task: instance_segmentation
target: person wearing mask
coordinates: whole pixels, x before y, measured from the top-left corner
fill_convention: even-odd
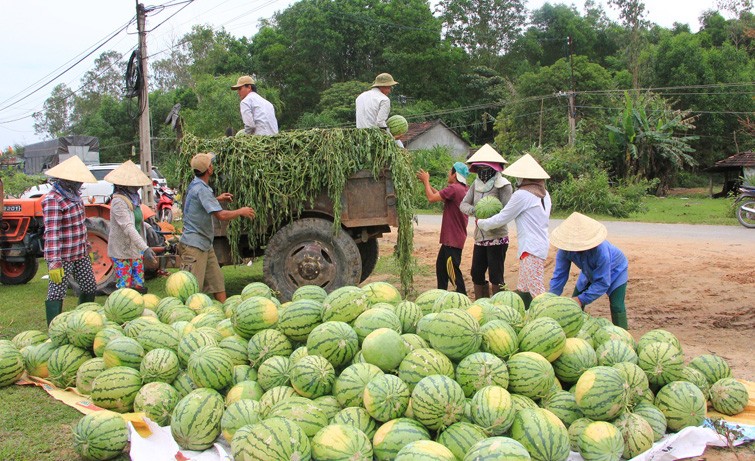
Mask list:
[[[208,183],[214,172],[213,162],[215,155],[211,153],[198,153],[191,159],[190,164],[195,177],[188,187],[185,196],[183,214],[184,227],[179,243],[179,252],[182,260],[181,269],[191,272],[204,292],[211,293],[219,301],[223,302],[227,299],[223,275],[213,248],[214,232],[212,217],[214,216],[221,221],[229,221],[242,216],[252,220],[255,216],[255,211],[249,207],[244,207],[234,210],[226,210],[221,207],[220,202],[231,202],[233,198],[232,194],[225,192],[216,197]]]
[[[459,206],[467,191],[466,181],[469,173],[468,167],[463,162],[456,162],[450,170],[447,179],[447,186],[439,191],[431,186],[429,180],[429,173],[420,169],[416,177],[423,183],[426,196],[429,202],[433,203],[443,201],[443,209],[440,236],[440,248],[436,262],[436,271],[437,285],[439,289],[447,290],[450,282],[453,290],[466,295],[466,288],[460,266],[463,247],[467,236],[468,217],[461,212]]]
[[[244,133],[250,135],[265,135],[269,136],[277,134],[279,130],[274,107],[271,103],[257,93],[256,81],[250,76],[242,76],[238,78],[236,85],[231,86],[231,89],[237,92],[241,101],[240,106],[241,117],[244,124]]]
[[[44,227],[44,257],[48,265],[49,280],[47,297],[45,302],[47,323],[49,324],[56,316],[62,313],[64,300],[67,290],[69,276],[73,276],[80,288],[79,303],[94,301],[96,292],[96,283],[90,259],[87,235],[85,206],[80,193],[81,183],[98,183],[96,179],[79,157],[73,156],[44,173],[53,179],[53,188],[42,199],[42,207]]]
[[[157,260],[154,252],[147,244],[145,225],[139,192],[140,188],[151,184],[150,178],[132,161],[128,160],[106,175],[104,179],[114,185],[114,190],[110,204],[110,224],[108,244],[108,254],[114,264],[116,280],[116,288],[132,288],[143,294],[147,292],[144,280],[144,261],[149,262],[152,266],[157,266]]]
[[[601,296],[607,295],[609,299],[612,324],[628,329],[625,299],[628,276],[628,260],[621,250],[606,240],[607,230],[603,224],[587,216],[574,212],[551,232],[550,242],[557,248],[556,261],[549,291],[560,296],[568,279],[572,262],[580,271],[572,296],[575,301],[583,308]]]
[[[475,241],[472,258],[471,276],[474,286],[475,299],[486,298],[494,294],[501,290],[504,285],[504,264],[509,243],[508,229],[505,225],[489,231],[484,231],[476,226],[474,236]],[[494,196],[505,206],[511,196],[513,191],[511,183],[505,178],[501,174],[507,161],[490,145],[486,144],[465,162],[470,165],[470,172],[476,173],[477,177],[467,192],[460,206],[461,211],[468,216],[475,216],[475,206],[483,197]]]
[[[391,103],[388,96],[391,92],[393,87],[398,84],[389,73],[380,73],[375,79],[371,89],[360,94],[356,99],[356,128],[376,128],[387,129],[387,120],[389,116],[391,107]]]
[[[544,267],[549,248],[548,230],[550,213],[552,205],[550,196],[545,187],[545,180],[550,177],[530,154],[526,154],[503,171],[506,175],[517,178],[517,189],[502,210],[497,214],[487,219],[478,219],[477,226],[482,230],[487,232],[505,225],[513,220],[516,222],[518,255],[520,266],[516,290],[528,308],[533,297],[545,292],[544,279]]]

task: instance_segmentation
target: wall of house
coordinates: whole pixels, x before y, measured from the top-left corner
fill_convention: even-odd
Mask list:
[[[438,125],[425,132],[413,139],[409,145],[407,145],[407,149],[412,150],[428,149],[438,146],[448,146],[451,150],[452,155],[459,160],[465,160],[469,150],[469,145],[453,133],[441,125]]]

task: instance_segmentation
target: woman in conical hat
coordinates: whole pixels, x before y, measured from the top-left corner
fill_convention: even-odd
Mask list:
[[[146,260],[153,264],[157,263],[155,255],[146,242],[145,225],[141,208],[140,188],[151,184],[150,178],[132,161],[128,160],[106,175],[104,179],[114,185],[114,190],[110,204],[111,208],[108,247],[108,256],[113,260],[116,277],[116,288],[131,288],[143,293],[147,292],[144,282],[144,261]]]
[[[499,291],[504,284],[504,264],[509,242],[507,226],[503,226],[485,233],[476,227],[474,235],[475,243],[473,249],[471,275],[474,286],[475,299],[489,296]],[[508,202],[513,192],[512,184],[505,178],[501,174],[507,161],[490,145],[486,144],[467,160],[471,172],[476,173],[477,177],[470,187],[460,205],[461,212],[474,218],[476,205],[485,197],[491,196],[497,198],[503,206]],[[490,282],[490,286],[486,278],[486,272]]]
[[[50,282],[46,301],[46,315],[48,324],[61,313],[68,285],[68,276],[72,275],[81,288],[79,303],[95,301],[96,283],[89,256],[89,247],[87,236],[85,207],[80,194],[81,183],[97,183],[96,179],[81,160],[77,156],[73,156],[44,173],[54,179],[52,190],[42,199],[42,206],[44,225],[44,257],[47,262]]]
[[[549,250],[548,233],[549,216],[551,209],[551,199],[545,187],[545,179],[550,177],[531,155],[527,154],[512,164],[503,173],[518,179],[518,187],[502,210],[491,218],[477,220],[477,226],[485,232],[504,226],[512,220],[516,222],[520,268],[516,291],[528,307],[533,297],[545,292],[544,280],[544,264]]]
[[[574,212],[551,232],[550,242],[558,249],[554,271],[550,284],[549,291],[557,295],[561,294],[568,278],[572,262],[581,270],[572,297],[582,308],[606,293],[609,298],[611,315],[613,324],[628,329],[625,302],[625,297],[628,278],[628,261],[624,254],[616,247],[606,240],[607,230],[603,224],[580,213]]]

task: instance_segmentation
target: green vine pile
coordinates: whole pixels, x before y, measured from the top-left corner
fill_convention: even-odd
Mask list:
[[[216,153],[213,186],[217,193],[229,192],[235,196],[231,206],[252,206],[258,215],[254,220],[233,220],[228,227],[228,235],[234,261],[239,259],[238,243],[241,235],[247,234],[251,245],[263,244],[271,228],[275,231],[295,217],[324,190],[334,203],[334,230],[340,227],[341,197],[348,177],[360,170],[371,170],[376,178],[383,169],[390,170],[396,192],[399,229],[395,256],[399,266],[402,288],[406,295],[412,288],[412,268],[413,210],[411,198],[415,180],[410,157],[407,151],[398,148],[391,137],[381,129],[314,129],[282,132],[275,136],[241,136],[210,139],[202,139],[189,134],[183,138],[177,164],[186,166],[181,169],[184,189],[193,178],[189,163],[192,156],[200,152]]]

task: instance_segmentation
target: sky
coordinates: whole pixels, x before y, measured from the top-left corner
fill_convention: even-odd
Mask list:
[[[136,14],[136,2],[131,0],[68,0],[64,1],[18,0],[4,0],[3,5],[3,26],[0,30],[0,134],[0,149],[5,150],[8,146],[29,144],[43,140],[41,136],[34,133],[32,113],[41,110],[54,85],[61,83],[78,90],[81,77],[92,67],[94,59],[104,51],[115,50],[128,57],[137,43],[136,26],[135,22],[127,27],[112,40],[88,56],[84,56],[115,32],[127,25]],[[152,5],[167,5],[149,13],[147,19],[148,39],[148,52],[152,59],[161,59],[168,49],[195,25],[209,25],[217,28],[222,27],[235,36],[253,36],[260,21],[291,5],[295,0],[196,0],[189,2],[181,0],[157,0],[163,3],[145,3],[148,7]],[[676,22],[688,24],[693,31],[700,29],[698,19],[702,12],[715,8],[715,0],[644,0],[649,20],[665,27],[670,27]],[[552,4],[560,3],[573,4],[582,12],[583,1],[560,1],[550,0]],[[543,5],[546,0],[528,0],[527,8],[534,9]],[[607,0],[599,0],[610,18],[617,19],[617,13],[605,5]]]

